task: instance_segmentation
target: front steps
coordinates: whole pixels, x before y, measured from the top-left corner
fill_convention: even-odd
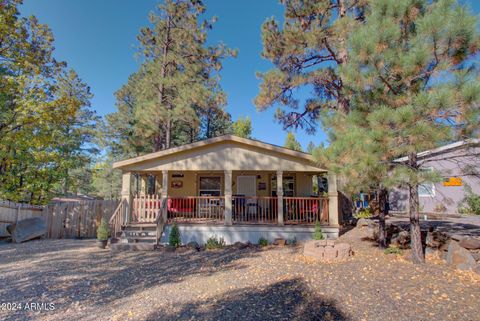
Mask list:
[[[110,245],[112,251],[151,251],[155,250],[159,240],[157,240],[157,225],[154,223],[149,223],[133,222],[122,228],[122,234],[118,242],[114,243]]]

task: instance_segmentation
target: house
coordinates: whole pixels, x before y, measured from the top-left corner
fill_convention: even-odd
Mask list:
[[[156,242],[167,242],[172,222],[178,223],[183,243],[194,241],[203,244],[211,236],[223,237],[227,244],[239,241],[256,243],[262,237],[270,241],[277,238],[304,240],[311,238],[316,220],[321,222],[323,232],[330,238],[338,238],[339,226],[338,196],[335,176],[316,164],[311,155],[258,141],[230,135],[225,135],[117,162],[112,166],[123,171],[122,186],[122,201],[110,221],[116,235],[123,229],[157,225]],[[315,194],[313,181],[321,177],[328,177],[328,193]]]
[[[423,184],[419,186],[419,196],[420,212],[424,214],[458,214],[465,196],[470,191],[476,194],[480,194],[480,139],[471,139],[454,143],[424,152],[418,153],[418,160],[424,170],[435,170],[442,176],[443,181],[435,183]],[[408,191],[404,188],[393,189],[389,194],[390,208],[392,212],[402,213],[406,212],[408,205]],[[408,159],[406,157],[395,160],[398,162],[404,162]]]

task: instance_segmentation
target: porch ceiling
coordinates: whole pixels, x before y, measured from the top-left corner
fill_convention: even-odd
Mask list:
[[[197,171],[206,170],[210,171],[219,170],[243,170],[274,171],[278,170],[293,171],[326,172],[326,170],[316,165],[311,155],[249,139],[242,138],[230,135],[226,135],[182,146],[114,163],[113,167],[128,171],[149,171],[172,170],[188,170]]]

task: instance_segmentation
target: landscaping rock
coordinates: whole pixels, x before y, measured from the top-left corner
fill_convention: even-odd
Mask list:
[[[187,247],[193,250],[200,251],[201,247],[200,246],[197,242],[193,241],[190,242],[186,244]]]
[[[480,251],[470,251],[470,253],[472,256],[476,261],[480,261]]]
[[[11,234],[13,243],[19,243],[23,242],[40,237],[46,234],[47,230],[46,220],[42,217],[34,217],[21,220],[14,224],[7,226],[7,231]]]
[[[275,245],[281,246],[285,246],[286,244],[286,240],[282,238],[276,238],[273,243]]]
[[[471,237],[467,237],[463,239],[462,239],[459,243],[460,246],[466,249],[473,250],[480,249],[480,239],[478,239]]]
[[[429,231],[427,234],[426,239],[426,243],[427,247],[438,249],[439,248],[443,245],[446,244],[449,238],[446,234],[439,231],[435,231],[431,232]]]
[[[351,248],[350,244],[346,243],[338,243],[340,244],[335,244],[334,249],[338,250],[337,251],[337,259],[341,260],[346,259],[351,255]]]
[[[455,241],[451,241],[449,246],[446,260],[448,265],[449,265],[461,270],[473,270],[476,266],[475,260],[468,250],[462,247]]]
[[[364,227],[369,225],[369,220],[368,220],[364,218],[359,218],[357,222],[356,227]]]
[[[330,247],[328,246],[326,247],[325,247],[323,256],[324,260],[326,260],[331,261],[336,259],[337,257],[337,251],[334,247]]]
[[[165,251],[168,252],[175,252],[177,248],[174,246],[169,245],[165,245],[164,248]]]
[[[391,245],[398,247],[402,249],[406,249],[409,248],[410,244],[410,233],[407,231],[401,231],[395,236],[391,239]]]
[[[249,247],[249,244],[244,243],[240,242],[235,242],[232,246],[237,249],[244,249]]]
[[[314,240],[305,242],[304,251],[304,255],[318,260],[335,261],[339,260],[343,260],[349,257],[352,253],[350,244],[346,243],[340,243],[336,244],[331,240]]]

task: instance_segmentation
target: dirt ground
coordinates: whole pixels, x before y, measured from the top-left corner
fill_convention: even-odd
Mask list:
[[[96,249],[94,240],[42,240],[19,244],[0,244],[0,320],[383,320],[480,320],[480,278],[476,273],[451,270],[439,260],[430,259],[428,264],[416,266],[408,262],[408,252],[401,256],[384,254],[369,242],[361,241],[362,235],[356,228],[341,238],[353,244],[355,256],[341,263],[321,264],[305,258],[301,255],[301,246],[235,249],[229,248],[213,251],[179,253],[147,252],[130,252],[112,253],[108,250]]]

